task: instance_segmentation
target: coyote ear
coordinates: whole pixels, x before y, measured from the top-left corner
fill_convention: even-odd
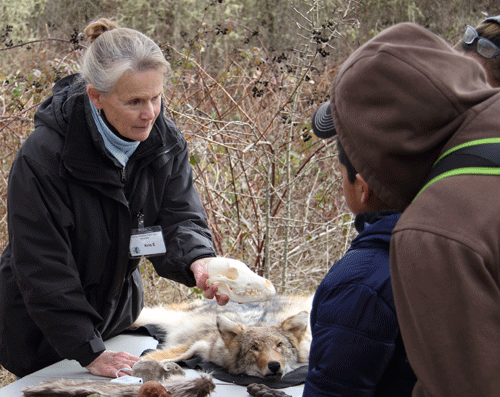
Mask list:
[[[304,335],[308,326],[309,314],[307,311],[302,311],[297,314],[288,318],[282,322],[281,326],[283,331],[292,333],[296,338],[300,340]]]
[[[245,328],[243,325],[232,321],[226,317],[222,315],[218,315],[216,319],[217,327],[222,338],[225,344],[229,347],[229,345],[235,337],[242,333]]]

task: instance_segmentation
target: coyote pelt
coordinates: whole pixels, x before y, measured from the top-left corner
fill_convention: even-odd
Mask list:
[[[137,397],[139,390],[142,385],[133,385],[98,381],[96,382],[82,382],[70,380],[47,381],[33,387],[29,387],[23,390],[24,397],[86,397],[92,394],[97,394],[108,397]],[[180,375],[174,375],[162,383],[165,388],[171,393],[172,397],[204,397],[208,395],[215,389],[215,385],[209,375],[202,375],[198,378],[191,379]]]
[[[301,366],[307,365],[311,339],[309,323],[309,312],[311,307],[312,297],[287,296],[277,296],[266,302],[239,304],[232,302],[225,306],[218,306],[214,300],[199,300],[189,303],[175,304],[163,307],[145,308],[132,328],[148,324],[154,324],[165,332],[165,340],[157,350],[146,354],[143,358],[161,360],[184,361],[197,355],[204,361],[218,365],[233,374],[244,374],[250,376],[279,379],[287,373]]]

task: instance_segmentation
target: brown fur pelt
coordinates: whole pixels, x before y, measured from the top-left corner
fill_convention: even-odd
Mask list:
[[[136,385],[105,382],[92,382],[90,381],[82,382],[70,380],[46,381],[36,386],[28,387],[23,390],[24,397],[85,397],[96,393],[108,397],[137,397],[139,390],[142,385]],[[190,379],[183,376],[172,376],[161,384],[171,393],[172,397],[206,397],[215,389],[215,385],[212,380],[211,376],[204,374],[198,378]]]

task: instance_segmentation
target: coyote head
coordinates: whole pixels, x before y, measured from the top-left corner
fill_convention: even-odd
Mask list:
[[[308,349],[301,351],[301,343],[305,335],[308,325],[308,311],[301,312],[284,320],[279,326],[247,327],[242,324],[234,322],[221,315],[217,316],[217,326],[225,347],[214,353],[214,357],[218,356],[216,361],[220,362],[231,372],[236,374],[243,373],[251,376],[280,379],[284,375],[302,365],[306,365],[308,358]]]

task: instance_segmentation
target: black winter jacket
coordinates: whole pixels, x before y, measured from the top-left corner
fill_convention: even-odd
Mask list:
[[[88,365],[105,349],[103,341],[125,330],[137,317],[143,305],[142,282],[137,259],[128,259],[131,230],[138,227],[138,216],[144,214],[144,226],[161,225],[167,250],[165,255],[150,258],[158,274],[189,286],[195,286],[195,279],[189,267],[194,260],[215,255],[205,213],[193,183],[186,141],[173,123],[160,114],[147,140],[141,143],[124,168],[108,153],[92,118],[87,94],[78,94],[77,76],[70,76],[55,84],[52,97],[43,102],[35,116],[35,130],[23,144],[16,157],[9,176],[8,207],[9,242],[2,255],[0,267],[0,364],[18,376],[24,376],[64,358],[78,360],[82,366]]]

